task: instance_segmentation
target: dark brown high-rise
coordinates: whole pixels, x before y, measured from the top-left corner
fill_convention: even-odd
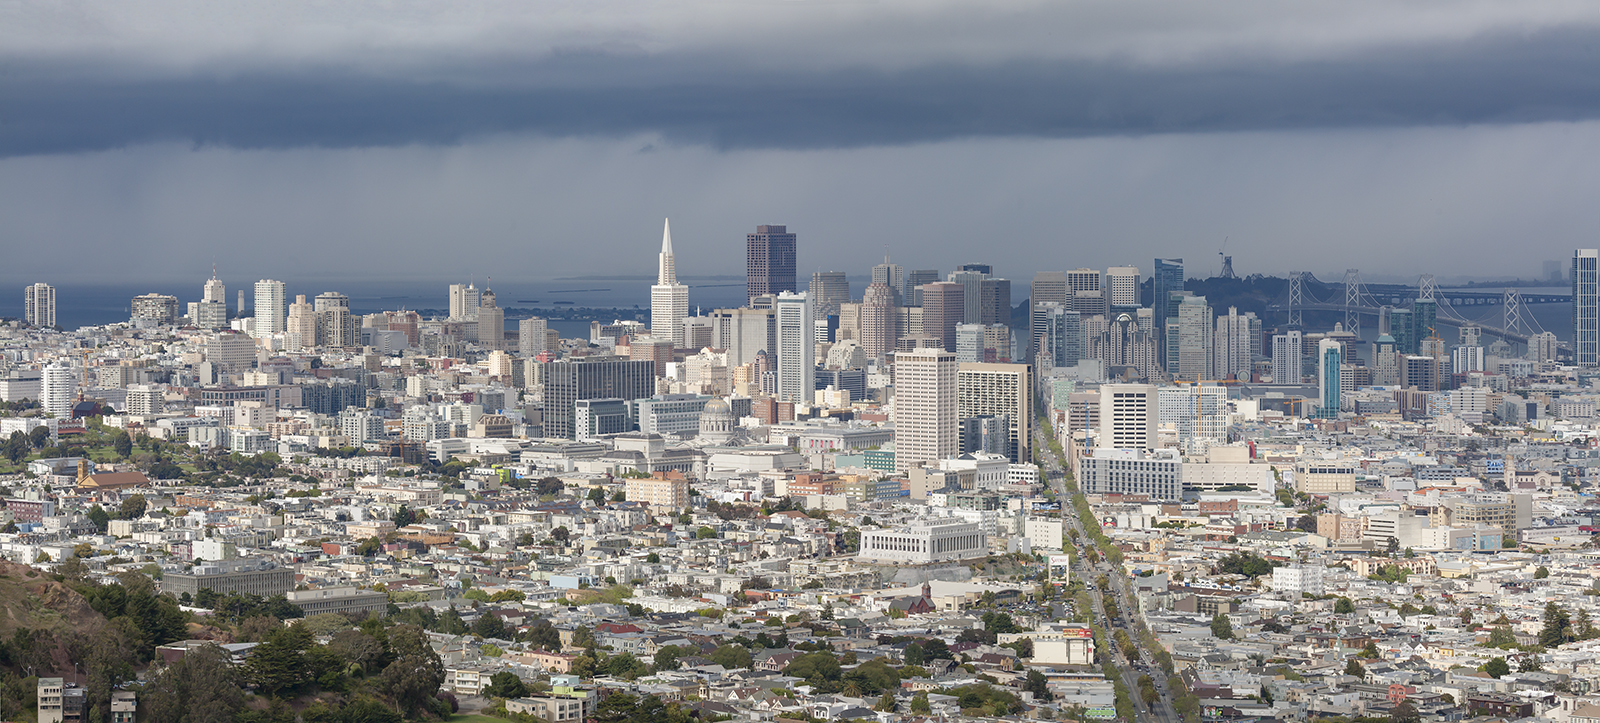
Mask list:
[[[964,312],[964,287],[961,283],[945,282],[936,282],[922,285],[922,309],[923,335],[938,339],[945,350],[954,352],[956,344],[956,326],[962,323]]]
[[[796,273],[796,235],[787,231],[784,225],[760,225],[754,233],[747,235],[747,306],[756,296],[798,291]]]

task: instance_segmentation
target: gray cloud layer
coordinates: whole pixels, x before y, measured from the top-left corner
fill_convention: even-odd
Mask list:
[[[612,136],[658,133],[668,140],[724,148],[824,148],[924,142],[967,137],[1075,137],[1124,134],[1532,122],[1594,118],[1600,111],[1600,29],[1579,26],[1524,33],[1501,31],[1460,41],[1387,46],[1359,54],[1288,60],[1217,56],[1193,62],[1153,64],[1111,59],[1027,58],[982,65],[935,61],[914,68],[750,68],[738,58],[686,51],[647,55],[585,51],[492,64],[480,58],[405,77],[341,67],[256,69],[219,75],[194,73],[130,74],[88,66],[21,61],[0,77],[0,97],[6,98],[0,130],[0,155],[86,152],[149,142],[177,142],[247,148],[344,147],[456,143],[488,135]]]

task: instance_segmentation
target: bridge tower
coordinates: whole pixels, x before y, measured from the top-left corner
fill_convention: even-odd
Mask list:
[[[1345,328],[1359,337],[1360,333],[1359,309],[1360,303],[1360,293],[1361,283],[1358,269],[1348,269],[1345,276]]]
[[[1422,274],[1419,279],[1419,283],[1418,300],[1432,301],[1436,301],[1436,295],[1437,289],[1434,276],[1431,274]]]
[[[1503,330],[1512,333],[1525,333],[1528,331],[1523,327],[1522,318],[1522,305],[1519,289],[1511,288],[1505,288],[1503,302]]]
[[[1289,325],[1296,327],[1302,327],[1303,287],[1302,272],[1292,270],[1289,275],[1288,301],[1289,319]]]

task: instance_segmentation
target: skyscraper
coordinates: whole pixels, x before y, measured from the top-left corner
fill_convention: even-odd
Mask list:
[[[1227,387],[1197,383],[1178,387],[1163,387],[1158,390],[1159,422],[1162,426],[1169,426],[1177,432],[1178,439],[1186,453],[1201,454],[1212,445],[1227,444],[1229,411]]]
[[[1235,307],[1230,307],[1226,315],[1220,315],[1216,318],[1213,342],[1213,361],[1212,378],[1222,380],[1231,378],[1249,382],[1253,368],[1251,319],[1254,313],[1248,312],[1241,317]]]
[[[284,282],[273,280],[259,280],[254,287],[254,322],[251,335],[261,339],[285,331],[285,314],[286,288]]]
[[[1106,290],[1108,305],[1113,310],[1120,310],[1134,308],[1139,306],[1140,274],[1137,267],[1129,266],[1109,267],[1106,272]]]
[[[42,283],[36,283],[25,288],[24,321],[29,324],[36,327],[56,327],[56,295],[55,290],[52,286]]]
[[[953,353],[945,350],[917,349],[913,351],[896,353],[893,368],[895,386],[893,404],[896,473],[904,472],[916,463],[929,463],[958,454],[960,446],[957,401],[957,378],[958,366]]]
[[[1096,448],[1153,450],[1158,440],[1158,426],[1159,404],[1156,386],[1146,384],[1105,384],[1100,387],[1100,407],[1099,411],[1100,431]]]
[[[923,335],[939,339],[943,350],[954,352],[956,345],[956,327],[964,322],[965,308],[965,285],[953,282],[935,282],[922,285]]]
[[[840,304],[850,302],[850,286],[845,273],[841,271],[818,271],[813,274],[808,291],[812,298],[815,314],[819,320],[838,315]]]
[[[1282,334],[1274,335],[1273,339],[1272,360],[1273,384],[1300,384],[1302,377],[1302,360],[1303,352],[1301,331],[1291,330]]]
[[[350,299],[342,293],[334,292],[326,292],[314,298],[314,310],[317,321],[317,344],[336,347],[348,348],[358,346],[360,321],[350,313]]]
[[[975,323],[1011,325],[1011,288],[1009,279],[999,278],[984,278],[979,283],[980,300],[979,309],[979,320]]]
[[[688,287],[678,282],[675,267],[675,259],[671,241],[670,224],[668,219],[664,224],[662,244],[658,259],[658,282],[651,287],[651,331],[653,335],[671,339],[675,346],[685,346],[683,319],[688,316]]]
[[[1318,343],[1318,359],[1319,395],[1320,405],[1319,416],[1328,419],[1337,418],[1342,404],[1341,394],[1343,355],[1343,347],[1339,341],[1325,338]]]
[[[1579,367],[1591,367],[1600,366],[1600,249],[1576,249],[1573,256],[1571,277],[1572,283],[1574,346],[1574,360]]]
[[[1049,359],[1049,366],[1064,367],[1074,367],[1084,355],[1082,344],[1083,335],[1080,315],[1061,304],[1047,303],[1035,309],[1035,327],[1039,332],[1038,349],[1039,355]]]
[[[1173,291],[1183,291],[1185,284],[1182,259],[1154,259],[1153,284],[1153,295],[1152,304],[1154,325],[1157,333],[1164,333],[1169,312],[1170,296]]]
[[[900,265],[891,263],[887,254],[883,263],[875,266],[871,269],[870,284],[882,283],[893,292],[894,304],[899,306],[904,304],[904,270]]]
[[[815,373],[812,308],[809,296],[803,292],[798,293],[782,292],[776,298],[775,311],[777,334],[777,381],[776,396],[778,401],[809,404],[813,399]]]
[[[464,321],[476,320],[478,310],[481,304],[479,291],[472,283],[465,285],[455,284],[449,285],[449,320]]]
[[[863,354],[869,359],[879,359],[886,353],[894,350],[898,337],[893,291],[883,282],[874,282],[866,290],[860,309],[859,323],[860,331],[859,341]]]
[[[1173,299],[1180,301],[1175,309],[1169,307],[1169,338],[1174,331],[1177,337],[1169,339],[1168,348],[1175,349],[1176,357],[1170,357],[1168,373],[1173,379],[1195,382],[1211,378],[1213,320],[1211,310],[1204,296],[1184,296]]]
[[[504,310],[498,306],[494,292],[487,288],[480,294],[480,304],[477,314],[478,345],[485,350],[500,350],[504,348],[505,329]]]
[[[1009,439],[1006,452],[1012,462],[1023,463],[1031,461],[1031,423],[1035,416],[1032,409],[1033,391],[1031,367],[1025,364],[980,363],[959,363],[957,374],[957,420],[983,416],[1008,416],[1010,424]]]
[[[963,315],[960,323],[981,323],[982,290],[981,286],[983,279],[987,278],[987,274],[979,271],[967,270],[967,265],[951,273],[948,278],[949,282],[960,284],[964,288],[962,297],[964,305]],[[923,305],[926,306],[926,294]]]
[[[797,261],[797,235],[786,231],[786,227],[779,225],[759,225],[755,233],[747,234],[747,304],[757,296],[797,291],[796,269]]]
[[[920,269],[909,271],[906,276],[905,286],[906,288],[905,303],[910,306],[923,306],[923,299],[920,287],[927,284],[938,282],[941,277],[937,269]]]

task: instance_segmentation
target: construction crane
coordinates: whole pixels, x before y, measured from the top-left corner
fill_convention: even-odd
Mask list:
[[[85,390],[89,388],[90,384],[90,367],[88,362],[89,358],[96,350],[91,347],[86,347],[77,350],[77,354],[81,357],[81,362],[83,369],[83,379],[77,393],[77,401],[85,401]]]
[[[1219,256],[1221,259],[1221,267],[1220,278],[1227,279],[1238,279],[1232,267],[1232,257],[1225,254],[1228,237],[1225,237],[1224,242],[1219,252]]]

